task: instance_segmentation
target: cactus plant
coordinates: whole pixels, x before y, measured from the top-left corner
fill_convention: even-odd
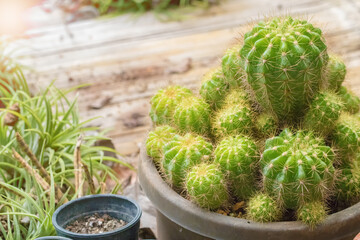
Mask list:
[[[352,92],[350,90],[343,86],[341,86],[339,91],[338,93],[342,100],[344,104],[344,109],[348,112],[352,114],[359,112],[360,108],[360,98],[357,96]]]
[[[335,127],[333,134],[333,143],[334,147],[339,153],[342,157],[342,160],[345,162],[350,158],[354,156],[359,152],[360,148],[360,120],[356,116],[347,114],[348,113],[343,113],[340,117]]]
[[[212,70],[206,74],[203,78],[201,87],[200,92],[200,94],[212,108],[216,109],[216,108],[220,107],[224,99],[224,97],[228,90],[229,86],[222,72],[221,68],[216,68],[218,69]]]
[[[174,123],[181,131],[186,132],[193,132],[202,135],[209,135],[211,127],[210,124],[210,116],[211,110],[209,104],[206,103],[204,99],[193,96],[184,98],[176,107],[173,118],[174,118]]]
[[[228,82],[231,87],[238,87],[242,85],[242,81],[244,80],[246,75],[242,66],[241,61],[240,55],[239,53],[242,46],[241,45],[237,45],[227,50],[225,54],[222,58],[222,70]]]
[[[342,84],[345,78],[346,72],[346,67],[344,63],[341,59],[341,58],[335,55],[330,55],[329,57],[329,61],[327,67],[327,88],[334,91],[338,91]]]
[[[163,156],[163,151],[164,145],[168,143],[173,137],[176,133],[176,131],[174,128],[167,125],[163,125],[165,126],[160,126],[156,127],[153,131],[150,131],[148,137],[146,141],[146,146],[147,154],[151,157],[152,157],[155,162],[158,163],[160,162]]]
[[[244,35],[244,45],[240,52],[240,56],[244,62],[244,68],[247,74],[247,78],[248,82],[255,94],[257,100],[264,109],[272,111],[280,120],[295,120],[310,103],[313,97],[320,89],[324,84],[324,74],[328,59],[327,48],[324,42],[321,30],[304,20],[294,19],[290,17],[277,17],[265,22],[260,22],[249,32]]]
[[[248,101],[248,96],[241,90],[232,90],[227,96],[224,103],[223,107],[216,111],[213,119],[212,126],[213,134],[219,139],[223,138],[222,137],[231,135],[233,136],[241,134],[251,134],[253,127],[253,122],[252,120],[253,116],[252,110]]]
[[[279,136],[271,138],[266,141],[265,148],[261,161],[264,186],[266,193],[273,197],[286,208],[295,209],[303,203],[316,200],[324,200],[329,195],[329,191],[332,187],[334,179],[334,166],[333,168],[334,152],[330,147],[326,146],[324,141],[320,138],[316,138],[312,132],[299,131],[294,135],[289,129],[285,129]]]
[[[277,204],[275,200],[268,195],[263,193],[259,193],[255,195],[249,200],[248,205],[246,209],[247,213],[247,217],[252,220],[258,222],[271,222],[280,220],[281,216],[282,216],[282,212],[280,208]]]
[[[209,159],[212,152],[213,148],[212,144],[206,141],[203,137],[199,136],[189,133],[184,136],[175,135],[171,141],[164,146],[164,157],[162,163],[162,167],[164,170],[166,177],[169,181],[175,188],[180,189],[184,186],[184,181],[187,173],[191,167]]]
[[[191,168],[186,178],[186,188],[190,199],[201,207],[209,209],[216,209],[223,205],[227,202],[228,198],[228,194],[226,185],[223,173],[220,170],[216,164],[202,163]]]
[[[166,88],[159,90],[152,98],[150,102],[151,103],[150,116],[152,120],[155,124],[171,124],[173,115],[175,108],[184,97],[191,96],[192,94],[191,90],[178,86],[170,86]]]
[[[350,163],[347,163],[340,167],[339,172],[338,179],[336,183],[336,192],[337,198],[340,203],[344,203],[351,204],[360,201],[360,165],[359,167],[360,161],[360,155]]]
[[[306,203],[300,207],[297,211],[297,219],[307,224],[310,228],[314,228],[317,224],[321,223],[325,218],[327,214],[327,209],[322,201],[315,201],[314,202],[310,202]]]
[[[260,137],[268,137],[273,136],[277,133],[278,129],[278,121],[273,115],[266,112],[263,112],[257,117],[255,125],[256,125],[257,132],[262,136]]]
[[[303,127],[307,129],[311,130],[324,136],[328,135],[333,129],[341,113],[342,105],[340,97],[333,92],[329,91],[320,92],[314,99],[310,106],[309,110],[305,115]]]
[[[234,194],[234,196],[241,200],[247,199],[253,194],[256,189],[255,176],[256,165],[258,161],[259,156],[257,147],[254,141],[248,137],[242,136],[230,136],[225,138],[219,143],[214,152],[214,162],[219,164],[221,167],[221,169],[227,178],[231,189]]]

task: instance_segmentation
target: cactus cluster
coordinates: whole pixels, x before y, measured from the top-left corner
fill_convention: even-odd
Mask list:
[[[151,100],[150,115],[155,126],[154,130],[150,132],[146,143],[147,153],[159,167],[165,180],[178,192],[201,207],[213,210],[226,209],[235,202],[244,201],[246,205],[244,216],[254,221],[269,222],[292,218],[303,222],[311,227],[315,227],[325,218],[327,213],[335,211],[328,206],[329,202],[347,206],[360,201],[360,99],[343,85],[346,74],[346,67],[342,59],[328,52],[321,30],[305,20],[295,19],[291,17],[277,17],[257,23],[250,32],[245,34],[243,44],[239,44],[226,51],[218,68],[212,70],[203,77],[198,96],[185,88],[178,86],[172,86],[159,91]],[[289,217],[288,212],[296,212]]]

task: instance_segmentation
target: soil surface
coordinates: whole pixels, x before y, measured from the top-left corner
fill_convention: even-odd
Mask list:
[[[66,230],[76,233],[87,234],[95,234],[113,231],[127,224],[127,222],[123,221],[124,220],[114,218],[110,216],[107,214],[100,214],[96,213],[94,214],[82,217],[72,222],[66,226]]]

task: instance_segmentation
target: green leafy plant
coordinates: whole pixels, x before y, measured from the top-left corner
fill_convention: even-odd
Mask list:
[[[27,84],[21,73],[21,67],[14,73],[15,84],[11,84],[8,80],[0,80],[0,92],[5,108],[1,109],[0,118],[0,208],[0,237],[11,240],[32,239],[41,236],[47,236],[56,233],[51,223],[51,217],[56,208],[66,201],[77,197],[80,193],[82,188],[87,185],[85,194],[100,193],[107,179],[112,179],[116,184],[111,190],[112,194],[118,192],[122,186],[114,170],[107,166],[104,161],[110,161],[121,164],[128,165],[116,158],[104,155],[105,151],[117,153],[114,149],[101,146],[95,146],[96,141],[105,139],[105,132],[99,132],[98,127],[87,127],[91,120],[81,122],[75,101],[72,101],[66,96],[77,88],[62,91],[51,85],[41,94],[33,96],[29,92]],[[88,172],[80,181],[80,187],[73,182],[75,176],[74,165],[76,150],[80,155],[80,171]],[[78,138],[83,134],[83,139],[80,146]],[[92,188],[95,182],[98,187]]]

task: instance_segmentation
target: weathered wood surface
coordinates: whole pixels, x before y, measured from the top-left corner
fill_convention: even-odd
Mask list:
[[[306,0],[302,1],[276,0],[259,0],[243,1],[229,0],[207,12],[200,12],[183,22],[160,23],[150,14],[135,19],[127,16],[109,19],[80,22],[68,26],[69,34],[63,26],[33,30],[29,38],[17,43],[25,46],[22,53],[25,57],[22,62],[29,65],[36,71],[26,74],[32,85],[41,88],[55,78],[57,87],[66,88],[85,83],[93,84],[78,91],[80,112],[84,119],[96,116],[102,116],[92,124],[112,129],[108,135],[113,138],[118,150],[124,154],[132,154],[138,151],[138,146],[142,141],[151,124],[148,115],[150,97],[160,88],[170,83],[177,83],[197,90],[202,75],[210,68],[218,65],[223,52],[241,36],[241,32],[245,32],[251,22],[262,18],[266,15],[275,15],[278,11],[312,17],[312,21],[323,28],[331,51],[342,55],[348,65],[347,84],[360,95],[360,23],[360,3],[355,0]],[[106,103],[101,108],[101,101]]]

